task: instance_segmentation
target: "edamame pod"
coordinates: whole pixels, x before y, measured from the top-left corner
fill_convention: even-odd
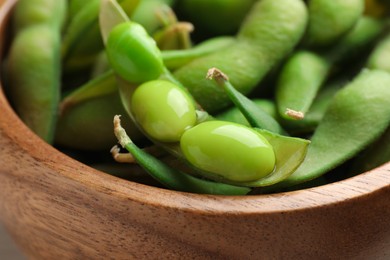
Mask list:
[[[31,26],[19,31],[11,46],[8,58],[7,69],[10,88],[9,89],[10,99],[16,111],[20,117],[36,134],[49,143],[53,140],[60,95],[60,75],[61,71],[60,56],[60,38],[59,34],[55,33],[51,27],[44,24],[40,24]]]
[[[354,158],[352,163],[350,172],[353,174],[358,174],[369,171],[383,164],[390,162],[390,126],[381,137],[372,144],[364,151],[358,155]]]
[[[275,186],[290,186],[311,180],[318,177],[351,158],[361,151],[381,135],[388,127],[390,123],[390,80],[390,74],[386,72],[377,70],[364,70],[350,83],[337,93],[330,104],[324,117],[312,136],[311,143],[305,160],[295,172],[284,181]]]
[[[307,51],[298,51],[290,57],[281,70],[276,89],[276,98],[278,111],[281,116],[286,119],[302,119],[304,115],[309,109],[314,99],[327,76],[331,67],[327,60],[313,52]],[[301,114],[302,118],[297,118],[288,113],[292,110]]]
[[[320,53],[316,53],[312,51],[298,51],[289,58],[282,68],[278,79],[276,91],[276,101],[279,113],[283,119],[302,119],[310,107],[319,90],[332,71],[336,71],[337,67],[353,58],[358,54],[360,55],[363,50],[368,49],[381,33],[383,28],[383,22],[373,18],[363,16],[352,30],[339,40],[335,45]]]
[[[333,43],[350,30],[355,24],[363,13],[364,7],[364,0],[308,0],[309,19],[308,28],[304,39],[305,43],[311,46],[325,46]]]
[[[251,188],[228,185],[230,184],[219,183],[195,177],[172,168],[159,160],[140,149],[134,144],[120,124],[120,120],[119,116],[114,116],[114,131],[119,143],[133,155],[138,163],[154,178],[165,186],[175,190],[207,194],[232,195],[244,195],[250,192]]]
[[[386,71],[390,73],[390,34],[388,34],[385,38],[381,40],[372,52],[369,57],[367,63],[367,67],[371,69],[378,69]]]
[[[180,0],[177,4],[176,8],[181,15],[187,20],[194,24],[198,31],[203,35],[231,35],[236,33],[245,17],[252,7],[256,0],[215,0],[211,1],[207,0]]]
[[[79,103],[75,104],[63,111],[58,120],[57,128],[55,136],[55,144],[67,148],[78,149],[84,151],[100,151],[109,150],[116,141],[115,137],[112,133],[112,126],[111,124],[113,116],[117,114],[126,114],[123,107],[117,90],[114,92],[86,99]],[[143,139],[143,136],[137,128],[127,116],[124,125],[135,142]]]
[[[21,30],[24,28],[37,24],[45,24],[54,28],[54,30],[60,30],[64,24],[66,19],[67,5],[67,0],[19,0],[15,6],[13,14],[13,30],[16,32]]]
[[[247,18],[241,27],[237,37],[237,42],[228,47],[201,58],[195,60],[175,71],[174,76],[183,84],[206,111],[212,113],[227,107],[231,103],[225,92],[213,82],[203,78],[211,67],[216,67],[229,76],[231,82],[238,90],[244,94],[248,94],[262,79],[277,62],[288,54],[299,41],[306,27],[307,19],[307,12],[305,4],[299,0],[282,0],[278,1],[270,0],[263,0],[257,2],[253,7]]]

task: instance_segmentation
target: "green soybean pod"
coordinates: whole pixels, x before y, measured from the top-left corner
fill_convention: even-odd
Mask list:
[[[241,93],[247,94],[253,90],[262,79],[270,70],[274,66],[294,48],[303,35],[307,22],[307,12],[305,4],[300,0],[282,0],[278,1],[268,0],[264,0],[256,2],[241,27],[237,35],[237,42],[228,47],[201,58],[195,60],[175,71],[174,76],[183,84],[206,111],[212,113],[227,107],[231,103],[225,92],[213,82],[204,78],[208,70],[212,67],[216,67],[228,75],[231,82]]]
[[[64,24],[66,19],[67,7],[67,0],[19,0],[15,6],[15,9],[13,13],[13,25],[14,31],[18,31],[24,28],[31,26],[35,24],[45,24],[51,26],[56,29],[60,29]]]
[[[187,20],[194,24],[195,28],[197,28],[196,32],[199,30],[202,34],[211,35],[224,35],[235,34],[239,28],[246,15],[257,0],[215,0],[211,1],[207,0],[179,0],[176,7],[179,13]]]
[[[309,18],[309,22],[306,34],[304,38],[305,43],[312,46],[325,46],[333,43],[339,39],[343,35],[347,33],[355,24],[363,13],[365,4],[363,0],[308,0]]]
[[[152,156],[136,146],[121,125],[119,116],[114,116],[114,132],[120,145],[131,153],[140,166],[156,180],[165,186],[172,189],[182,191],[206,194],[233,195],[244,195],[250,192],[251,188],[238,186],[215,182],[202,178],[198,178],[171,167],[163,162]]]
[[[384,134],[364,151],[354,158],[349,171],[353,174],[359,174],[373,169],[377,167],[390,161],[390,125]]]
[[[51,27],[44,24],[40,24],[25,28],[18,33],[11,46],[7,63],[7,67],[10,99],[16,111],[20,117],[35,133],[51,144],[54,136],[54,131],[57,115],[60,92],[60,75],[61,71],[60,54],[60,38],[59,34],[55,33]]]
[[[282,68],[277,84],[275,97],[279,114],[286,119],[302,119],[304,115],[309,109],[317,93],[328,75],[331,65],[327,60],[313,52],[307,51],[298,51],[289,58]],[[292,110],[300,114],[302,118],[297,118],[288,113]]]
[[[126,113],[121,103],[118,90],[99,96],[86,99],[79,103],[73,105],[62,112],[58,119],[56,130],[54,143],[62,147],[67,148],[76,149],[84,151],[108,151],[116,142],[115,136],[112,133],[112,127],[111,123],[114,115],[119,114],[125,115]],[[127,116],[124,122],[124,126],[134,141],[139,141],[143,139],[143,135]]]
[[[329,106],[321,122],[313,134],[306,158],[297,170],[289,177],[284,181],[279,184],[279,186],[290,186],[314,179],[334,168],[357,154],[381,136],[388,127],[390,122],[390,74],[386,72],[378,70],[363,70],[355,79],[336,94]]]
[[[384,26],[383,22],[363,15],[352,29],[336,43],[321,53],[317,53],[313,51],[305,50],[298,51],[289,58],[283,66],[278,79],[276,91],[276,98],[279,114],[285,119],[302,119],[310,107],[315,97],[325,81],[337,68],[341,64],[345,63],[355,58],[372,45],[381,33]]]
[[[367,63],[367,67],[371,69],[378,69],[386,71],[390,73],[390,34],[388,34],[385,38],[380,41],[369,56]]]

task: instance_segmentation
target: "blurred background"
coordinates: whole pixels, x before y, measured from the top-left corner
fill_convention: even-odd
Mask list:
[[[26,259],[19,250],[14,243],[3,226],[3,225],[0,224],[0,259],[3,260],[24,260]]]

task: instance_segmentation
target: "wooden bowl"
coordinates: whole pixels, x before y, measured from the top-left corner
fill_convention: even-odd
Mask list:
[[[129,259],[137,258],[158,259],[219,259],[390,259],[390,162],[371,171],[346,180],[314,188],[271,195],[242,196],[238,197],[198,195],[172,191],[127,181],[93,169],[67,156],[44,142],[35,135],[21,122],[8,103],[2,91],[0,91],[0,218],[15,241],[28,257],[39,259]],[[4,33],[7,16],[15,1],[1,1],[0,18],[1,32]],[[1,37],[0,49],[3,49],[5,37]]]

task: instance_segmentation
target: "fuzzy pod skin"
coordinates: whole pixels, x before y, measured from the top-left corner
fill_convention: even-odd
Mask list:
[[[15,6],[15,9],[13,13],[13,25],[14,31],[18,31],[35,24],[46,24],[56,29],[54,30],[59,30],[65,23],[68,5],[68,0],[19,0]]]
[[[322,120],[315,131],[312,137],[305,161],[301,165],[292,175],[277,186],[291,186],[314,179],[318,177],[351,158],[368,146],[383,134],[390,124],[390,79],[390,74],[386,72],[378,70],[364,70],[350,83],[337,93],[331,102]]]
[[[113,28],[108,37],[106,45],[106,52],[111,65],[115,72],[121,77],[131,83],[141,83],[158,78],[164,72],[164,65],[162,59],[160,50],[157,47],[155,42],[148,34],[142,26],[133,22],[126,22],[118,25]]]
[[[350,30],[356,23],[363,13],[365,5],[365,0],[308,0],[309,18],[309,22],[307,32],[304,38],[305,44],[312,46],[326,46],[333,43]]]
[[[153,80],[145,83],[136,88],[131,98],[130,107],[131,107],[131,111],[138,125],[151,137],[159,141],[166,142],[175,142],[179,141],[183,133],[188,129],[195,125],[197,120],[196,112],[194,104],[191,98],[183,89],[168,81],[162,80]]]
[[[26,28],[19,33],[12,43],[8,58],[7,66],[10,100],[17,113],[25,124],[44,140],[51,143],[54,136],[54,130],[56,122],[58,106],[60,95],[60,76],[61,72],[60,55],[60,35],[54,32],[51,27],[44,25],[35,25]]]
[[[390,35],[389,33],[386,37],[379,42],[370,55],[367,62],[367,67],[371,69],[380,69],[386,71],[390,73]]]
[[[180,145],[184,155],[191,164],[203,170],[219,175],[228,180],[236,182],[241,182],[254,181],[263,178],[272,172],[275,166],[275,155],[272,147],[269,143],[266,138],[254,130],[245,126],[228,122],[220,121],[206,121],[195,126],[184,133],[180,141]]]
[[[237,36],[237,42],[221,50],[204,57],[197,59],[175,71],[174,75],[182,84],[188,88],[190,92],[205,110],[212,113],[227,107],[231,103],[228,97],[220,87],[215,83],[204,78],[207,72],[211,67],[216,67],[225,73],[229,78],[231,83],[243,94],[249,94],[254,88],[271,69],[275,65],[293,49],[303,35],[308,19],[306,6],[302,0],[283,0],[279,1],[265,0],[256,2],[251,10],[240,29]]]

